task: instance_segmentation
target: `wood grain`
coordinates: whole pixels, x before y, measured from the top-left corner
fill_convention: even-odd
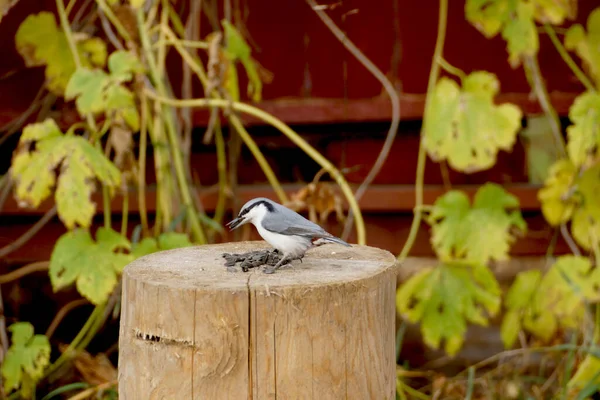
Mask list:
[[[241,242],[185,248],[157,253],[138,259],[125,269],[123,277],[123,311],[120,336],[119,395],[122,399],[393,399],[395,395],[395,363],[394,356],[396,260],[390,252],[366,246],[345,247],[337,245],[326,245],[309,251],[302,263],[296,262],[272,275],[263,274],[261,270],[230,272],[223,266],[222,252],[242,252],[268,247],[264,242]]]

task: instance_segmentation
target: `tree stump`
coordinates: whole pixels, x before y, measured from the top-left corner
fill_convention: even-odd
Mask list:
[[[272,275],[264,274],[261,268],[232,272],[225,267],[222,253],[240,253],[269,248],[263,241],[191,247],[155,253],[138,259],[127,266],[123,274],[122,303],[119,349],[119,398],[123,400],[154,399],[200,400],[235,399],[394,399],[396,375],[395,360],[395,297],[397,266],[395,257],[387,251],[366,246],[347,247],[329,244],[309,250],[302,262],[294,261],[292,267],[283,267]]]

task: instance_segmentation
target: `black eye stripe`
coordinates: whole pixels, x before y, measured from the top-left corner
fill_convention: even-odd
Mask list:
[[[270,203],[266,201],[259,201],[255,203],[244,209],[240,211],[238,217],[242,217],[246,214],[253,208],[261,204],[263,204],[267,209],[267,210],[272,212],[275,210],[274,206]]]

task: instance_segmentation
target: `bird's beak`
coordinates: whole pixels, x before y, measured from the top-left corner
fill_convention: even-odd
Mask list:
[[[244,220],[243,217],[239,217],[234,219],[225,225],[232,230],[230,231],[234,230],[240,226],[243,225]]]

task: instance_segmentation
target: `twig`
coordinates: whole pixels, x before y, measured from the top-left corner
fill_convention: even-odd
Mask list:
[[[577,256],[581,256],[581,253],[578,247],[571,236],[566,226],[566,224],[561,224],[560,229],[561,234],[563,238],[567,244],[572,253]]]
[[[85,299],[79,299],[70,302],[66,304],[58,311],[45,333],[45,334],[49,339],[53,335],[56,329],[60,323],[69,312],[74,309],[82,305],[88,304],[88,301]]]
[[[333,21],[322,8],[320,8],[314,0],[305,0],[332,33],[342,44],[381,84],[385,89],[390,99],[392,106],[392,116],[391,123],[386,138],[377,158],[371,169],[359,187],[354,194],[354,197],[358,203],[369,186],[380,171],[388,156],[397,134],[400,120],[400,102],[399,97],[393,85],[389,80],[370,59],[363,54],[360,50]],[[347,216],[342,237],[346,241],[350,233],[354,218],[352,209],[350,209]]]
[[[106,16],[102,8],[100,8],[99,13],[101,21],[101,24],[106,35],[109,40],[117,50],[123,50],[124,48],[123,46],[116,36],[109,21]]]
[[[49,266],[49,261],[41,261],[28,264],[13,271],[9,273],[0,276],[0,284],[5,284],[10,282],[21,278],[29,274],[40,271],[44,271],[48,270]]]
[[[56,215],[57,211],[56,206],[53,206],[50,210],[45,213],[39,221],[30,228],[17,239],[16,240],[0,249],[0,258],[2,258],[21,247],[26,243],[37,233]]]
[[[147,148],[148,126],[148,120],[150,113],[148,109],[149,107],[147,99],[143,91],[141,91],[140,96],[140,109],[141,107],[139,150],[138,171],[139,175],[137,180],[138,184],[138,193],[139,215],[144,235],[148,235],[148,219],[145,195],[146,181],[146,162]]]

